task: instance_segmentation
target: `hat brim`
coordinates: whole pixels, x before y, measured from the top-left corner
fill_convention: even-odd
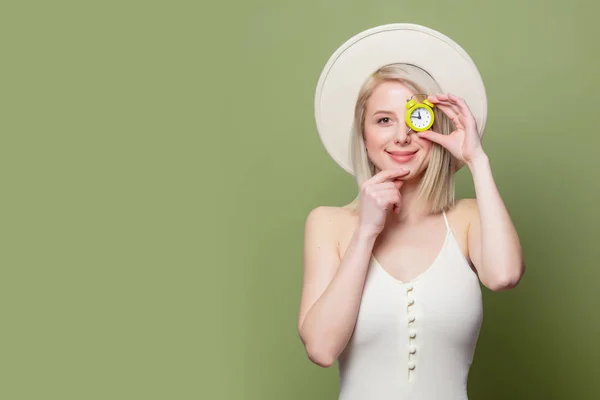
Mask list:
[[[487,97],[482,78],[474,62],[464,49],[448,37],[432,29],[414,24],[398,23],[375,27],[359,33],[348,40],[335,51],[326,64],[318,80],[315,97],[315,114],[317,129],[322,143],[332,158],[347,172],[354,175],[350,152],[350,139],[355,105],[360,88],[370,74],[385,65],[396,63],[405,63],[417,66],[429,73],[438,83],[444,93],[452,93],[464,98],[477,123],[479,135],[483,137],[487,116]]]

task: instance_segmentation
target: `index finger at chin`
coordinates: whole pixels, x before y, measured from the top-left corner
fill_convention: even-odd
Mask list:
[[[392,179],[393,181],[400,180],[410,173],[409,172],[409,171],[405,169],[401,169],[394,173]]]
[[[403,168],[393,168],[391,169],[386,169],[381,171],[373,177],[373,180],[379,183],[386,181],[398,175],[401,175],[404,170]]]

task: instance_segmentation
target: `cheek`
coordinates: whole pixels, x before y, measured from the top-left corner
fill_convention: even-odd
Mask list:
[[[421,151],[425,154],[424,155],[423,159],[428,163],[431,156],[431,154],[433,147],[433,142],[423,139],[419,139],[419,146],[421,147]]]
[[[423,149],[427,151],[430,151],[433,147],[433,142],[430,141],[422,138],[418,138],[418,142],[419,146]]]
[[[386,137],[385,132],[380,130],[375,127],[365,127],[364,134],[366,144],[368,148],[379,147],[386,143]]]

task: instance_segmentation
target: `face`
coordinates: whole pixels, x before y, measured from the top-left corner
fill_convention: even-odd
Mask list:
[[[407,100],[415,94],[399,82],[386,81],[377,86],[366,104],[364,128],[365,143],[370,160],[379,170],[397,168],[404,168],[411,171],[404,181],[418,176],[425,171],[429,163],[430,155],[433,143],[420,137],[413,131],[408,134],[409,129],[405,121],[406,106]]]

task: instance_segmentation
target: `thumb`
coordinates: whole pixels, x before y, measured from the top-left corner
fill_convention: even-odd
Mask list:
[[[439,133],[429,130],[426,131],[418,132],[417,133],[418,136],[426,139],[441,145],[444,146],[448,143],[449,138],[447,135],[443,135]]]

